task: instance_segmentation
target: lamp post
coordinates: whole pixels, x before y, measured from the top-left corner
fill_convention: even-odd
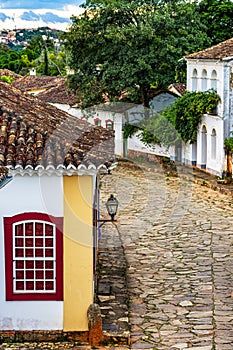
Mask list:
[[[116,198],[113,194],[111,194],[106,203],[106,207],[109,215],[111,216],[111,220],[114,221],[114,218],[117,212],[118,206],[118,200]]]
[[[116,220],[114,219],[117,212],[119,202],[113,194],[112,193],[108,199],[105,204],[107,209],[107,211],[111,219],[102,219],[96,221],[103,223],[99,226],[101,226],[106,222],[115,222]]]

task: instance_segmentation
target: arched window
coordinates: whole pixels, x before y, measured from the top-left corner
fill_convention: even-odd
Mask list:
[[[202,91],[206,91],[207,89],[207,73],[206,69],[203,69],[202,74]]]
[[[94,120],[94,125],[99,126],[101,126],[101,119],[97,118],[95,119]]]
[[[201,166],[202,168],[206,168],[207,156],[207,130],[205,125],[203,125],[202,129],[201,133],[202,131],[201,142],[201,152],[202,150],[201,157]]]
[[[6,283],[6,300],[63,300],[63,257],[62,218],[55,217],[40,213],[24,213],[10,217],[4,218],[5,249]]]
[[[113,130],[113,121],[111,120],[106,120],[106,128],[109,130]]]
[[[211,89],[215,90],[217,93],[217,74],[216,70],[213,70],[211,74]]]
[[[192,91],[197,91],[197,70],[195,69],[193,70],[192,81]]]
[[[213,127],[211,135],[211,157],[212,159],[216,159],[216,131]]]

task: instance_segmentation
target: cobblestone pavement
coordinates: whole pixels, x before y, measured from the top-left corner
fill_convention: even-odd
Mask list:
[[[215,179],[185,168],[178,169],[178,177],[168,177],[158,165],[120,162],[118,168],[111,175],[102,177],[101,197],[102,213],[105,217],[104,204],[110,193],[115,193],[120,203],[116,224],[106,223],[102,228],[102,237],[99,248],[99,275],[98,298],[102,313],[104,332],[110,334],[115,344],[96,347],[74,342],[45,343],[0,344],[0,350],[49,350],[60,349],[87,350],[91,349],[108,350],[144,349],[157,350],[233,350],[233,245],[232,230],[233,186],[222,186],[221,192],[212,190],[217,187]],[[121,337],[130,338],[131,346],[117,344]],[[199,184],[194,184],[194,180]]]
[[[131,333],[131,349],[178,350],[188,349],[203,350],[233,350],[233,242],[232,229],[233,219],[232,214],[233,198],[204,186],[194,184],[192,170],[180,168],[178,177],[167,177],[160,166],[124,163],[120,162],[117,169],[102,179],[101,193],[103,206],[110,193],[116,195],[120,204],[116,227],[110,224],[103,225],[100,247],[101,252],[110,248],[115,252],[119,251],[118,260],[111,257],[105,260],[105,270],[126,265],[126,276],[122,272],[118,286],[118,295],[122,290],[123,300],[127,299],[124,282],[127,286],[129,313],[119,305],[113,304],[114,296],[111,301],[103,299],[100,303],[103,314],[103,322],[107,330],[109,322],[109,311],[114,323],[114,317],[124,323],[123,331],[127,329],[127,320]],[[114,324],[116,332],[121,326],[117,320]],[[115,315],[120,308],[121,314]]]
[[[61,342],[53,343],[55,342],[30,343],[24,342],[26,343],[15,343],[11,344],[7,343],[0,344],[0,349],[3,350],[65,350],[89,350],[93,349],[104,350],[125,350],[130,348],[126,346],[108,345],[110,346],[100,346],[96,347],[85,344],[80,345],[79,343],[73,342]]]

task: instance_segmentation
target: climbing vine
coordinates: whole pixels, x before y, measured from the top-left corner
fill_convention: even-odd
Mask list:
[[[185,142],[195,142],[197,137],[198,127],[201,121],[202,116],[207,113],[214,113],[218,102],[220,102],[220,97],[212,90],[204,92],[186,92],[184,96],[178,98],[173,105],[165,108],[161,114],[156,113],[150,118],[143,120],[137,125],[126,124],[124,128],[124,138],[126,139],[132,136],[136,131],[141,130],[139,137],[144,144],[163,144],[167,146],[171,146],[182,140]],[[233,149],[233,140],[232,142],[232,151]]]
[[[135,134],[139,129],[140,131],[140,127],[136,125],[132,124],[125,124],[124,128],[123,129],[123,138],[126,139],[129,137],[133,136],[133,134]]]
[[[197,134],[199,124],[203,115],[206,113],[213,113],[216,107],[218,102],[220,102],[220,98],[214,90],[210,90],[205,92],[186,92],[184,96],[178,98],[172,106],[166,108],[163,113],[167,120],[171,122],[174,126],[177,131],[180,135],[183,141],[187,142],[190,141],[191,143],[195,142]]]

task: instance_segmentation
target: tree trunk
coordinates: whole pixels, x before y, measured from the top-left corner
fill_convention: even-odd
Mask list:
[[[232,153],[229,151],[227,151],[227,169],[226,173],[227,179],[230,179],[228,180],[232,181]]]
[[[149,93],[149,89],[147,86],[146,88],[142,88],[142,100],[144,108],[144,113],[145,119],[148,119],[150,116],[149,110],[150,108],[149,104],[150,98]]]

